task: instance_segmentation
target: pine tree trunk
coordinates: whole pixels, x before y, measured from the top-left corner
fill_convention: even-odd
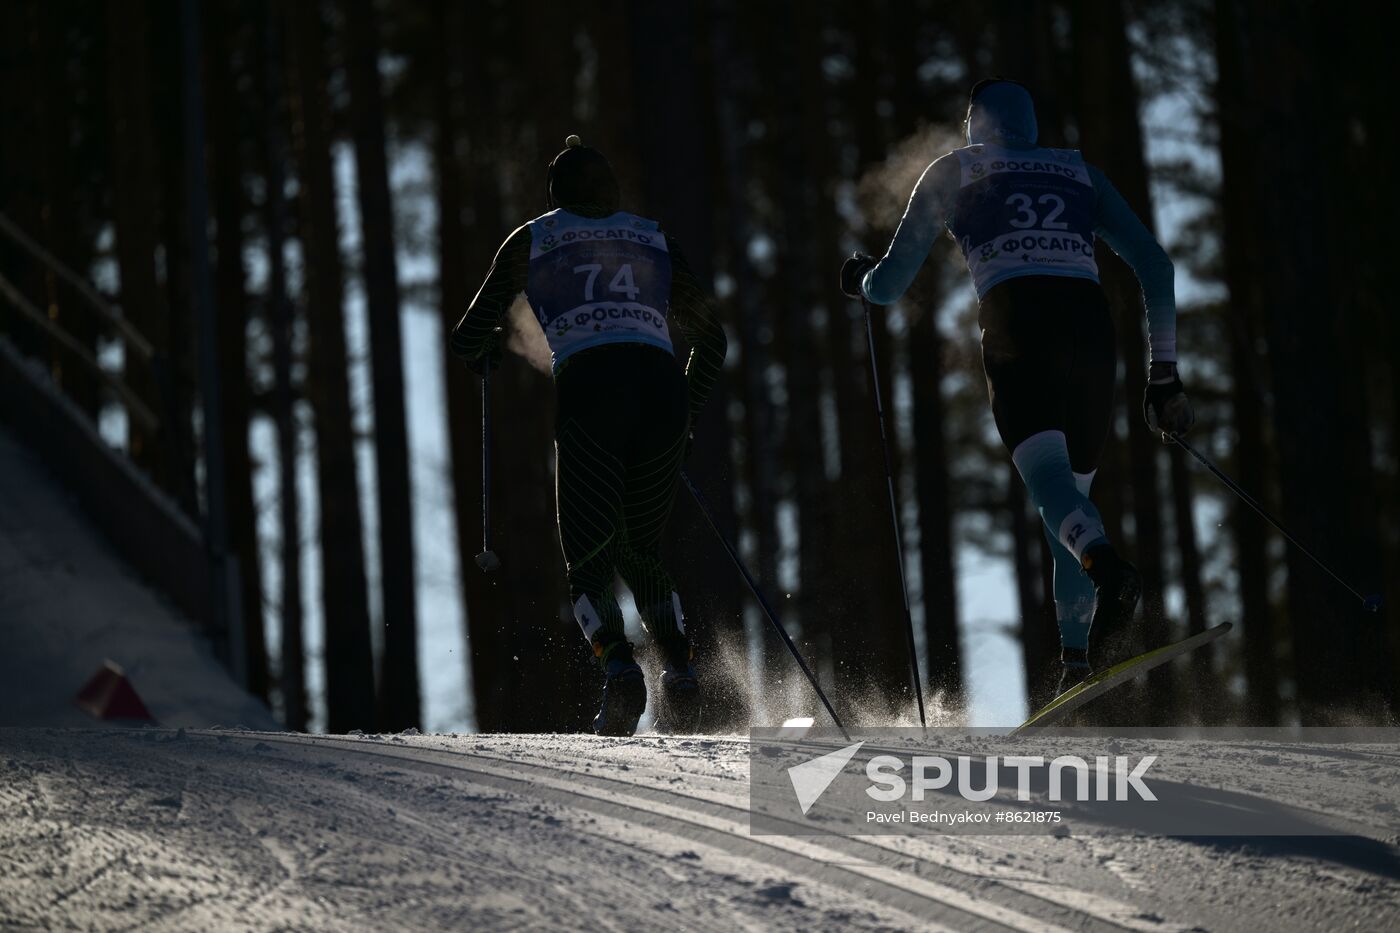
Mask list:
[[[32,150],[39,154],[44,202],[42,229],[32,231],[55,257],[81,275],[85,275],[92,251],[91,240],[80,224],[77,191],[82,190],[73,140],[75,90],[68,74],[74,54],[69,41],[69,16],[60,6],[40,3],[34,35],[40,85],[46,92],[33,98],[39,113],[39,133]],[[33,296],[64,331],[95,355],[99,323],[92,309],[51,270],[43,270],[45,292]],[[100,407],[99,376],[55,343],[50,348],[51,371],[68,397],[96,422]]]
[[[500,579],[484,574],[473,561],[481,546],[482,512],[482,383],[450,353],[448,335],[468,306],[477,275],[483,275],[507,227],[501,200],[501,162],[507,155],[494,94],[468,113],[476,119],[466,127],[454,107],[462,102],[466,88],[487,86],[499,80],[500,69],[493,56],[503,42],[500,32],[504,20],[451,15],[462,8],[444,3],[440,57],[446,72],[439,83],[440,136],[437,143],[440,231],[440,263],[450,447],[461,578],[466,614],[466,637],[475,724],[478,731],[504,731],[511,725],[516,665],[502,663],[511,656],[511,621]],[[444,168],[453,158],[442,148],[455,142],[465,128],[467,148],[457,175]],[[501,533],[507,514],[499,485],[491,500],[497,524],[495,548],[502,552]],[[492,373],[499,401],[503,370]],[[498,442],[494,474],[501,477]],[[466,224],[463,212],[469,207],[472,223]],[[478,182],[474,189],[462,186],[468,180]]]
[[[799,406],[790,420],[789,454],[796,477],[796,494],[799,511],[799,558],[800,588],[796,597],[803,649],[824,686],[833,684],[839,629],[850,627],[836,607],[848,597],[848,568],[843,546],[841,508],[832,507],[840,498],[838,457],[832,455],[839,442],[839,426],[829,423],[827,408],[834,403],[834,383],[849,376],[845,367],[833,367],[831,331],[840,323],[844,329],[848,301],[827,283],[843,258],[838,242],[846,223],[836,214],[836,161],[839,142],[830,134],[830,122],[839,105],[823,65],[832,46],[819,21],[806,14],[800,3],[787,4],[787,20],[796,36],[797,68],[793,96],[799,103],[797,128],[782,132],[792,134],[811,183],[788,186],[801,192],[803,215],[787,220],[787,228],[807,235],[790,247],[791,261],[782,264],[793,271],[790,288],[807,291],[804,303],[788,303],[787,330],[793,334],[789,351],[790,367],[804,372],[791,374],[790,406]]]
[[[628,123],[640,130],[618,144],[626,154],[613,161],[619,171],[634,165],[635,177],[623,181],[641,192],[634,209],[660,221],[666,231],[676,237],[702,288],[710,294],[716,238],[714,210],[716,181],[727,169],[711,170],[711,155],[719,145],[715,114],[707,106],[711,86],[720,76],[710,72],[706,60],[709,34],[695,2],[632,5],[620,13],[630,21],[628,56],[631,65],[619,77],[631,83],[619,100],[606,90],[603,108],[630,107]],[[679,592],[702,677],[715,686],[713,706],[707,702],[706,721],[716,728],[737,727],[748,722],[748,698],[742,692],[724,690],[722,657],[737,646],[745,646],[742,585],[687,492],[679,492],[663,548]],[[695,428],[696,442],[684,469],[701,486],[722,527],[734,528],[728,378],[721,374]],[[671,335],[683,360],[690,349],[675,327]],[[665,83],[654,81],[654,75],[667,70],[673,76]]]
[[[1087,159],[1105,172],[1145,224],[1152,226],[1152,213],[1136,94],[1121,2],[1103,4],[1076,3],[1073,7],[1074,42],[1077,54],[1080,143]],[[1098,250],[1101,280],[1115,314],[1130,411],[1128,445],[1134,525],[1134,547],[1130,557],[1139,567],[1145,582],[1142,601],[1142,635],[1147,644],[1160,645],[1171,639],[1163,603],[1164,569],[1159,460],[1160,442],[1131,416],[1146,387],[1147,369],[1145,327],[1140,286],[1130,269],[1106,248]],[[1167,722],[1172,694],[1170,666],[1162,666],[1148,674],[1147,686],[1154,699],[1145,707],[1149,724]]]
[[[290,43],[288,49],[294,69],[293,121],[300,187],[301,237],[306,273],[306,296],[309,337],[308,392],[315,414],[321,550],[321,578],[325,636],[327,730],[335,733],[375,727],[374,679],[358,481],[348,383],[343,308],[343,288],[331,151],[330,119],[322,22],[318,3],[308,2],[288,6]]]
[[[1194,635],[1206,630],[1205,596],[1201,578],[1201,563],[1194,526],[1194,506],[1191,491],[1191,476],[1185,451],[1173,448],[1169,453],[1170,479],[1173,496],[1173,515],[1187,618],[1187,635]],[[1181,698],[1181,705],[1188,706],[1197,717],[1207,722],[1220,722],[1222,695],[1214,669],[1214,646],[1208,645],[1191,653],[1189,686]]]
[[[281,584],[279,620],[279,681],[284,725],[291,731],[305,731],[308,723],[303,618],[300,492],[298,479],[299,433],[295,415],[296,394],[292,374],[293,307],[288,297],[284,251],[288,220],[285,193],[284,161],[288,156],[283,131],[282,20],[274,6],[276,0],[264,0],[260,25],[260,87],[262,102],[262,140],[266,188],[264,225],[266,229],[268,276],[265,297],[265,320],[273,342],[274,387],[271,402],[277,437]]]
[[[912,390],[912,445],[915,464],[915,490],[918,513],[921,594],[926,640],[924,675],[933,693],[941,693],[944,705],[961,706],[963,698],[955,555],[953,545],[953,515],[948,472],[949,453],[945,437],[944,362],[946,344],[935,316],[943,297],[937,258],[930,256],[909,290],[904,309],[912,320],[907,341],[909,374]],[[918,130],[926,121],[935,104],[921,88],[919,76],[921,27],[930,10],[908,2],[891,7],[885,29],[886,43],[891,49],[893,84],[891,88],[895,137],[901,139]]]
[[[1369,368],[1376,364],[1390,371],[1396,360],[1372,353],[1380,335],[1373,336],[1371,318],[1391,316],[1389,288],[1383,286],[1379,297],[1367,279],[1388,266],[1392,253],[1388,248],[1372,255],[1348,242],[1350,237],[1325,237],[1331,284],[1325,321],[1329,323],[1338,365],[1333,377],[1339,412],[1343,412],[1349,429],[1342,432],[1331,462],[1349,478],[1347,494],[1332,520],[1345,530],[1346,547],[1340,566],[1364,595],[1378,591],[1383,575],[1381,531],[1378,523],[1376,461],[1373,448],[1373,394]],[[1372,144],[1356,130],[1364,114],[1359,101],[1380,91],[1372,77],[1357,72],[1367,53],[1352,47],[1365,32],[1309,8],[1301,37],[1310,44],[1322,80],[1308,83],[1321,106],[1319,139],[1346,140],[1348,144],[1321,147],[1322,166],[1331,189],[1323,201],[1326,230],[1363,231],[1370,204],[1385,197],[1388,180],[1375,184],[1365,171]],[[1384,604],[1375,614],[1362,611],[1348,636],[1354,638],[1360,667],[1344,676],[1362,681],[1363,695],[1356,701],[1374,715],[1390,716],[1394,709],[1391,621],[1400,616]],[[1343,588],[1332,590],[1338,605],[1355,604]]]
[[[1256,351],[1264,300],[1260,292],[1264,270],[1255,265],[1257,232],[1250,211],[1250,199],[1243,178],[1249,172],[1248,125],[1240,52],[1226,7],[1217,9],[1215,45],[1218,78],[1215,90],[1221,151],[1224,276],[1229,295],[1230,397],[1233,422],[1232,457],[1236,481],[1267,504],[1264,427],[1268,375]],[[1276,624],[1269,589],[1270,564],[1266,523],[1259,515],[1240,501],[1231,501],[1229,515],[1235,550],[1235,567],[1240,601],[1247,703],[1245,711],[1250,720],[1263,725],[1275,725],[1280,719],[1278,664],[1280,627]]]
[[[841,437],[843,541],[861,543],[850,552],[846,578],[857,583],[853,593],[848,584],[842,600],[833,607],[845,624],[839,624],[836,652],[857,695],[874,695],[894,713],[912,709],[914,703],[904,599],[900,586],[899,567],[882,452],[869,345],[863,310],[857,302],[846,300],[838,308],[830,335]],[[852,87],[842,101],[843,113],[852,128],[858,173],[885,157],[888,139],[869,94]],[[897,477],[899,458],[892,394],[895,360],[883,309],[875,309],[871,321],[891,461]],[[881,25],[853,7],[850,11],[854,55],[859,73],[878,74],[880,69],[876,39]]]
[[[831,216],[832,142],[827,130],[832,93],[821,67],[827,48],[820,23],[795,3],[784,3],[771,23],[784,39],[774,35],[774,62],[782,83],[772,124],[779,170],[781,228],[789,233],[779,247],[781,336],[775,343],[786,378],[787,411],[783,449],[783,484],[797,512],[797,582],[783,606],[804,655],[827,682],[833,626],[841,623],[831,612],[825,592],[840,575],[838,538],[831,508],[832,491],[828,480],[821,409],[824,389],[832,377],[823,328],[830,322],[834,296],[821,284],[829,280],[835,225]],[[795,178],[810,179],[806,184],[792,183]]]
[[[954,517],[948,469],[949,451],[944,434],[943,359],[945,344],[934,317],[935,303],[925,297],[911,331],[911,376],[914,386],[913,432],[917,474],[921,567],[927,646],[926,652],[927,676],[931,691],[941,692],[945,705],[958,706],[964,701],[953,529]]]
[[[1389,164],[1398,140],[1393,97],[1388,88],[1392,69],[1390,34],[1384,30],[1353,29],[1345,17],[1327,24],[1348,40],[1336,56],[1347,63],[1346,75],[1351,83],[1345,94],[1358,119],[1347,131],[1356,168],[1345,173],[1353,193],[1333,201],[1363,215],[1350,220],[1361,232],[1359,238],[1343,238],[1338,241],[1348,249],[1358,241],[1365,245],[1365,252],[1351,252],[1356,261],[1351,272],[1360,302],[1371,322],[1371,364],[1375,373],[1384,373],[1373,393],[1392,452],[1400,445],[1400,369],[1393,364],[1400,356],[1400,317],[1393,313],[1391,260],[1400,243],[1391,215],[1397,199],[1397,183]],[[1400,584],[1400,529],[1395,522],[1382,522],[1380,546],[1384,556],[1383,584],[1390,645],[1391,696],[1400,697]],[[1378,507],[1379,515],[1394,514],[1400,509],[1400,469],[1393,462],[1389,470],[1377,471],[1378,501],[1361,503],[1364,507]]]
[[[504,226],[498,195],[490,174],[495,155],[485,143],[493,115],[488,109],[470,135],[469,155],[473,176],[485,182],[478,191],[463,192],[461,182],[467,171],[454,172],[452,153],[443,154],[442,147],[455,142],[452,104],[458,100],[462,87],[449,75],[444,75],[440,93],[439,185],[441,301],[444,320],[450,445],[459,552],[476,726],[483,731],[498,731],[504,722],[506,701],[502,667],[496,662],[504,620],[498,585],[484,576],[473,559],[480,547],[483,515],[482,482],[481,388],[479,380],[451,354],[447,335],[465,310],[471,297],[470,270],[485,269],[482,260],[491,250],[490,236]],[[465,71],[479,81],[486,76],[487,39],[479,29],[443,22],[443,59],[446,67],[458,40],[467,45]],[[475,225],[465,229],[462,217],[467,194],[471,194]]]
[[[268,659],[264,633],[261,569],[249,442],[249,391],[247,365],[247,311],[242,226],[246,205],[242,184],[243,163],[238,129],[234,123],[242,107],[235,88],[234,62],[236,26],[225,7],[211,5],[212,14],[206,19],[206,42],[214,54],[208,57],[207,82],[210,116],[209,150],[211,159],[217,262],[216,278],[224,461],[223,467],[230,553],[236,558],[241,586],[240,598],[247,690],[266,703],[269,695]]]
[[[1375,518],[1319,492],[1334,487],[1339,476],[1362,482],[1372,470],[1354,438],[1366,414],[1347,406],[1356,400],[1336,375],[1350,365],[1335,330],[1338,279],[1327,244],[1317,241],[1318,231],[1329,228],[1328,198],[1340,182],[1329,169],[1335,156],[1319,135],[1293,132],[1333,104],[1315,78],[1321,71],[1313,55],[1318,24],[1309,8],[1251,2],[1221,2],[1216,10],[1241,43],[1233,49],[1249,108],[1240,112],[1244,161],[1226,167],[1226,184],[1241,183],[1248,199],[1248,221],[1259,233],[1257,258],[1269,271],[1258,279],[1273,377],[1273,419],[1278,458],[1283,524],[1319,556],[1359,577],[1371,578],[1377,538]],[[1300,714],[1305,725],[1329,722],[1338,710],[1380,712],[1391,684],[1377,663],[1388,655],[1381,628],[1296,548],[1287,551],[1289,609]]]
[[[41,136],[45,120],[41,98],[32,92],[42,82],[44,65],[39,25],[46,12],[37,0],[11,4],[6,28],[0,31],[0,61],[5,69],[10,98],[5,109],[10,120],[5,139],[33,140]],[[30,145],[6,146],[5,157],[7,188],[4,206],[11,220],[32,237],[43,238],[45,229],[45,167],[41,147]],[[6,271],[13,285],[29,300],[47,310],[48,287],[43,266],[15,250],[5,239],[3,255],[14,259]],[[55,342],[32,322],[13,314],[6,302],[4,316],[19,326],[7,329],[19,350],[32,358],[51,360]]]
[[[753,548],[746,558],[753,573],[769,595],[779,592],[777,509],[781,495],[780,422],[773,398],[773,377],[780,365],[779,304],[772,297],[776,286],[770,277],[761,275],[746,250],[763,228],[763,221],[748,195],[753,183],[773,161],[771,138],[762,142],[747,139],[750,121],[766,119],[765,100],[759,91],[768,75],[765,57],[756,50],[764,44],[765,19],[742,7],[726,12],[723,22],[716,22],[713,38],[717,58],[724,63],[716,70],[719,150],[722,169],[729,271],[734,283],[734,317],[738,338],[730,347],[731,358],[737,362],[736,388],[743,415],[739,448],[738,474],[745,492],[738,524],[752,534]],[[764,622],[758,641],[756,697],[779,692],[778,684],[790,668],[780,641],[770,636]],[[786,608],[786,599],[777,599],[777,609]]]
[[[149,25],[152,60],[156,187],[142,203],[143,211],[157,207],[159,237],[163,248],[163,291],[166,314],[164,353],[158,353],[152,364],[162,406],[162,449],[172,480],[170,491],[183,510],[192,517],[202,520],[198,462],[204,452],[198,448],[194,428],[198,371],[196,362],[197,310],[194,256],[186,165],[205,154],[191,155],[184,103],[187,75],[182,60],[183,28],[177,5],[175,9],[156,6],[152,11],[169,11],[169,15],[154,15]]]
[[[370,0],[350,0],[344,6],[348,39],[347,68],[350,88],[351,126],[355,149],[372,376],[383,617],[383,652],[380,671],[378,725],[384,731],[398,731],[421,724],[417,645],[416,581],[414,570],[413,507],[405,410],[399,291],[392,202],[389,186],[383,107],[380,92],[377,29]]]
[[[113,219],[121,308],[128,321],[150,341],[158,356],[147,363],[130,350],[125,356],[125,380],[141,400],[163,420],[157,432],[148,432],[133,419],[128,419],[127,451],[161,488],[174,493],[177,481],[170,452],[173,413],[166,394],[161,392],[153,372],[158,368],[170,369],[166,305],[156,276],[157,216],[152,203],[158,189],[154,139],[149,6],[145,0],[107,0],[108,45],[107,53]]]
[[[514,479],[496,486],[505,499],[492,510],[500,519],[501,584],[506,605],[505,652],[496,663],[513,672],[512,698],[506,711],[515,729],[527,731],[586,731],[596,711],[598,667],[573,618],[558,533],[554,483],[554,435],[556,396],[552,375],[511,354],[493,382],[498,426],[512,424],[510,431],[496,430],[497,476]],[[516,39],[506,47],[526,47],[523,70],[510,59],[497,63],[505,70],[502,92],[528,102],[532,119],[522,127],[524,159],[517,158],[516,197],[506,213],[522,221],[544,211],[546,165],[561,148],[573,119],[573,86],[555,84],[553,73],[574,74],[578,61],[573,42],[579,22],[579,7],[563,0],[534,5],[529,23],[517,16],[509,24]],[[509,228],[491,232],[494,241],[481,255],[493,251]],[[513,317],[511,326],[538,327],[530,317]]]

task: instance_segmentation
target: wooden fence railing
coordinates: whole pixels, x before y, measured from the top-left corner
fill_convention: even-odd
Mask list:
[[[214,643],[216,653],[234,668],[241,645],[232,645],[231,631],[215,631],[214,621],[237,613],[215,611],[216,594],[236,599],[237,579],[214,586],[215,566],[236,575],[237,561],[211,562],[205,536],[197,523],[147,477],[124,453],[103,440],[89,415],[62,391],[41,361],[25,357],[13,342],[0,335],[0,420],[41,456],[70,489],[89,516],[142,578],[169,598],[189,620],[198,622]],[[8,307],[52,339],[68,357],[92,372],[119,400],[131,420],[152,433],[162,428],[161,419],[120,374],[103,368],[93,348],[79,341],[0,273],[0,308]],[[4,215],[0,213],[0,240],[8,241],[71,288],[123,344],[129,361],[152,366],[158,359],[152,343],[85,278],[63,264]]]

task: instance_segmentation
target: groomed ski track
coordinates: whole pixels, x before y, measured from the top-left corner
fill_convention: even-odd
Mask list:
[[[777,837],[748,835],[747,742],[729,737],[602,739],[584,736],[318,736],[245,732],[33,730],[0,730],[0,925],[8,928],[177,929],[520,929],[524,928],[1062,930],[1386,929],[1400,923],[1400,881],[1392,835],[1366,821],[1363,803],[1337,791],[1329,810],[1353,810],[1352,822],[1370,838],[1217,842],[1116,837]],[[1298,784],[1321,783],[1338,763],[1300,750]],[[1229,788],[1228,771],[1209,776],[1210,787]],[[1394,775],[1383,754],[1365,766]]]

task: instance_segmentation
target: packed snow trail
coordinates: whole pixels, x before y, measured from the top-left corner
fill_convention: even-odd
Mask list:
[[[1395,928],[1400,921],[1400,878],[1393,838],[1292,840],[1260,838],[1240,843],[1123,837],[777,837],[748,835],[747,743],[730,737],[447,736],[321,737],[276,733],[48,730],[0,730],[0,925],[33,928],[403,929],[561,927],[731,929],[1157,930]],[[1322,790],[1330,808],[1366,824],[1366,800],[1335,783],[1342,768],[1393,801],[1393,762],[1377,756],[1345,761],[1302,748],[1278,751],[1296,770],[1290,787]],[[1236,757],[1203,761],[1203,786],[1249,791],[1239,765],[1258,750],[1244,746]]]

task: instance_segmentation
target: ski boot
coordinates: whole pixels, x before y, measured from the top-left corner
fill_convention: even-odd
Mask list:
[[[701,697],[699,681],[692,661],[693,652],[687,639],[683,637],[672,642],[660,645],[665,660],[661,678],[661,691],[657,722],[657,731],[673,734],[693,734],[699,731],[701,712]]]
[[[623,641],[604,648],[600,647],[596,649],[604,660],[605,679],[600,710],[593,723],[594,733],[605,736],[633,736],[637,723],[646,706],[647,695],[643,672],[635,660],[630,643]]]
[[[1058,697],[1082,682],[1090,673],[1086,649],[1078,648],[1063,648],[1061,658],[1061,670],[1057,690],[1055,696]]]
[[[1095,605],[1089,632],[1087,656],[1090,667],[1096,671],[1102,671],[1130,657],[1132,652],[1132,642],[1130,624],[1141,593],[1141,576],[1133,565],[1120,557],[1110,544],[1102,543],[1089,548],[1084,554],[1082,562],[1095,587]]]

